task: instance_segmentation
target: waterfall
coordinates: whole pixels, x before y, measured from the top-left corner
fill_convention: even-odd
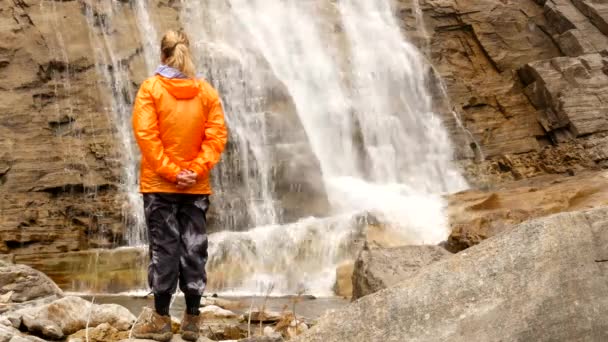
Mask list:
[[[147,240],[147,234],[143,212],[143,201],[138,189],[138,159],[131,127],[131,109],[134,97],[129,76],[128,65],[128,56],[119,55],[120,48],[114,45],[118,43],[110,37],[110,30],[115,13],[119,13],[120,9],[115,2],[102,2],[95,4],[82,3],[89,28],[89,38],[91,42],[97,73],[112,92],[104,97],[109,101],[109,107],[105,108],[106,114],[114,123],[116,128],[117,140],[122,143],[124,172],[122,179],[122,192],[127,196],[123,209],[123,216],[125,220],[125,224],[128,228],[125,239],[131,245],[143,245]]]
[[[281,293],[304,292],[325,295],[331,294],[337,265],[356,256],[356,242],[364,235],[367,213],[391,228],[405,241],[414,244],[433,244],[444,240],[448,233],[443,194],[467,187],[465,181],[450,162],[453,154],[450,140],[438,114],[433,111],[433,100],[426,87],[430,67],[416,47],[405,38],[394,16],[391,0],[343,0],[333,1],[293,0],[209,0],[204,2],[181,0],[180,20],[189,35],[199,70],[220,92],[230,132],[229,143],[221,162],[213,172],[215,224],[225,230],[210,235],[208,270],[211,290],[235,293],[261,293],[272,284]],[[130,215],[127,240],[132,247],[146,242],[140,195],[137,191],[137,159],[130,127],[130,113],[133,96],[125,60],[119,55],[107,33],[116,3],[106,4],[104,21],[98,22],[91,6],[85,6],[98,73],[112,90],[108,113],[116,123],[117,137],[123,144],[125,169],[124,184]],[[291,159],[315,159],[307,168],[298,169],[297,178],[307,178],[309,172],[317,171],[330,205],[328,217],[316,218],[303,214],[295,220],[286,216],[284,193],[301,191],[300,184],[281,189],[279,175],[286,162],[285,150]],[[147,1],[137,0],[131,4],[147,70],[150,75],[158,60],[159,31]],[[423,19],[418,1],[414,0],[417,23]]]
[[[405,40],[394,18],[390,1],[341,0],[336,3],[292,0],[276,2],[257,0],[232,0],[227,2],[211,1],[199,6],[195,1],[185,1],[184,25],[199,44],[220,46],[238,56],[239,61],[264,61],[273,73],[286,87],[295,104],[298,116],[321,167],[324,180],[333,208],[338,212],[374,211],[394,224],[401,225],[415,241],[433,243],[445,238],[445,215],[441,215],[443,204],[438,194],[466,187],[464,180],[450,163],[452,152],[450,141],[440,119],[433,111],[431,97],[425,86],[428,66],[415,46]],[[238,75],[213,68],[209,71],[222,90],[240,86],[244,79]],[[240,118],[249,116],[250,109],[232,108],[227,115]],[[226,102],[243,101],[243,94],[224,92]],[[265,71],[260,65],[241,63],[242,69]],[[237,135],[242,139],[255,135],[247,128]],[[200,50],[197,55],[202,60],[209,58],[208,51]],[[255,76],[246,81],[256,82]]]

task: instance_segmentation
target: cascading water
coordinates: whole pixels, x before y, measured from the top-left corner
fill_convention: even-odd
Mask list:
[[[127,198],[123,210],[123,216],[128,227],[126,239],[130,245],[143,245],[147,240],[143,210],[143,202],[138,190],[137,182],[138,160],[135,150],[134,139],[131,132],[131,124],[130,113],[134,96],[130,82],[128,69],[125,61],[127,56],[120,57],[115,53],[121,49],[113,45],[113,41],[109,36],[109,29],[112,25],[113,14],[119,11],[114,2],[100,2],[94,5],[83,4],[85,14],[89,27],[89,37],[92,45],[97,72],[111,91],[111,95],[106,97],[110,102],[106,112],[115,124],[117,131],[117,138],[122,143],[124,171],[122,182],[123,192]]]
[[[302,289],[309,293],[331,295],[337,265],[354,257],[354,241],[362,236],[362,214],[368,212],[400,233],[401,237],[413,244],[437,243],[448,237],[443,193],[466,187],[464,180],[450,163],[452,152],[449,138],[433,108],[432,99],[425,86],[428,66],[420,52],[405,39],[393,15],[390,1],[340,0],[335,2],[306,0],[211,0],[204,2],[182,0],[181,21],[189,35],[201,72],[221,92],[230,133],[229,148],[214,173],[214,204],[220,214],[219,223],[226,231],[210,235],[209,279],[212,290],[239,293],[261,293],[272,284],[279,293],[295,293]],[[281,201],[277,198],[275,145],[287,144],[294,132],[272,129],[268,107],[282,116],[292,111],[318,163],[332,211],[329,218],[304,218],[297,222],[283,224]],[[134,212],[142,209],[135,185],[136,160],[128,122],[132,94],[128,90],[123,64],[115,55],[102,26],[91,37],[96,53],[98,71],[113,88],[112,108],[125,151],[127,193]],[[137,0],[134,5],[148,72],[152,71],[159,56],[155,46],[159,38],[145,1]],[[130,228],[129,244],[136,245],[146,241],[142,222],[136,221]],[[95,17],[89,13],[90,27],[95,27]],[[280,87],[282,93],[278,102],[273,96]],[[240,193],[237,199],[228,194]]]

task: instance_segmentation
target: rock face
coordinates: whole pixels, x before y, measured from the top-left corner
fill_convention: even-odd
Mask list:
[[[439,260],[451,254],[441,247],[437,246],[408,246],[388,248],[371,248],[366,245],[361,251],[354,265],[354,271],[352,275],[352,285],[353,287],[352,298],[354,300],[392,286],[415,275],[418,270]]]
[[[490,239],[479,245],[422,269],[413,277],[393,287],[365,297],[341,310],[330,313],[319,319],[320,323],[295,341],[435,341],[439,340],[460,341],[482,340],[487,341],[507,340],[512,341],[602,341],[608,339],[608,297],[608,209],[606,207],[584,212],[565,213],[524,223],[513,230]]]
[[[606,144],[608,133],[606,122],[605,85],[607,81],[605,49],[608,45],[608,36],[605,29],[606,5],[601,2],[590,0],[507,0],[498,2],[491,0],[425,0],[421,4],[425,22],[424,29],[418,25],[410,1],[401,1],[398,15],[403,18],[403,28],[429,55],[434,65],[434,72],[442,77],[449,100],[444,119],[453,136],[461,163],[471,183],[475,185],[491,186],[507,181],[549,174],[558,174],[606,166]]]
[[[454,253],[479,243],[487,238],[513,228],[517,224],[535,218],[541,217],[560,212],[566,212],[608,206],[608,171],[582,173],[572,176],[560,176],[554,175],[513,182],[497,189],[484,191],[480,190],[470,190],[448,196],[449,217],[452,230],[447,243],[447,248]]]

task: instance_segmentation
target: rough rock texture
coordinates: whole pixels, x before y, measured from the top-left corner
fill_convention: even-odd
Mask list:
[[[351,298],[353,294],[353,286],[352,277],[354,269],[354,261],[348,261],[339,265],[336,269],[336,281],[333,288],[335,295],[348,298]]]
[[[46,275],[26,265],[19,265],[0,263],[0,303],[4,304],[17,303],[21,303],[52,296],[62,296],[63,294],[60,288]]]
[[[0,325],[0,342],[45,342],[47,341],[35,336],[31,336],[23,334],[17,329],[3,326]]]
[[[359,254],[355,263],[352,275],[352,299],[354,300],[392,286],[415,275],[420,269],[450,255],[452,255],[443,248],[438,246],[407,246],[388,248],[371,248],[366,244]]]
[[[471,341],[475,340],[492,341],[602,341],[608,339],[608,295],[608,207],[584,212],[565,213],[524,223],[515,229],[490,239],[479,245],[422,269],[413,277],[393,287],[365,297],[343,309],[329,313],[319,319],[319,324],[294,341],[402,341],[406,340],[427,341]]]
[[[128,338],[129,332],[127,331],[120,331],[117,329],[106,323],[103,323],[94,328],[88,328],[88,335],[86,329],[82,330],[70,336],[68,340],[72,341],[78,339],[84,342],[86,342],[88,336],[88,341],[93,342],[110,342],[122,340]]]
[[[605,87],[607,82],[605,50],[608,46],[608,35],[606,31],[606,6],[602,1],[584,0],[426,0],[421,3],[425,26],[418,25],[410,1],[402,1],[397,14],[403,18],[403,30],[417,42],[431,59],[436,74],[442,77],[445,88],[439,84],[435,85],[436,93],[441,95],[444,88],[450,98],[441,111],[446,112],[445,121],[454,139],[460,162],[472,184],[490,187],[503,182],[547,174],[558,174],[606,166],[607,137]]]
[[[41,334],[46,337],[53,338],[59,338],[63,336],[72,334],[86,327],[87,321],[89,322],[89,327],[95,327],[101,324],[106,323],[121,331],[128,330],[137,318],[125,308],[119,305],[111,304],[96,305],[78,297],[65,297],[44,306],[19,310],[16,313],[22,316],[23,324],[30,332]]]
[[[98,246],[108,247],[121,238],[123,229],[120,196],[118,190],[121,177],[121,157],[115,128],[98,91],[99,80],[96,73],[94,56],[85,30],[73,28],[86,28],[88,24],[81,12],[81,2],[1,1],[0,6],[0,75],[0,123],[0,238],[0,253],[31,254],[43,252],[63,252]],[[134,47],[123,51],[128,54],[136,51]],[[128,33],[121,36],[129,43]]]
[[[446,246],[451,251],[456,252],[477,244],[483,240],[506,230],[511,229],[517,224],[532,219],[560,212],[566,212],[608,206],[608,171],[588,172],[566,177],[554,175],[519,181],[507,184],[499,188],[487,191],[477,190],[470,190],[448,196],[448,211],[452,230]]]

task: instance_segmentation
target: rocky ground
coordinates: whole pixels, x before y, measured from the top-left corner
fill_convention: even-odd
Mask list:
[[[52,341],[89,342],[138,341],[142,340],[129,339],[133,323],[151,314],[151,309],[144,308],[137,317],[126,308],[116,304],[95,304],[95,299],[88,301],[79,297],[65,295],[53,281],[42,273],[27,266],[3,262],[0,265],[0,342]],[[298,298],[294,298],[293,304],[279,312],[270,311],[264,304],[246,307],[242,302],[210,297],[203,300],[201,314],[204,320],[199,341],[228,341],[273,342],[291,338],[307,330],[314,323],[309,319],[295,314],[290,310],[297,308]],[[179,331],[179,318],[174,318],[174,333]],[[177,334],[172,341],[181,341],[181,337]]]

